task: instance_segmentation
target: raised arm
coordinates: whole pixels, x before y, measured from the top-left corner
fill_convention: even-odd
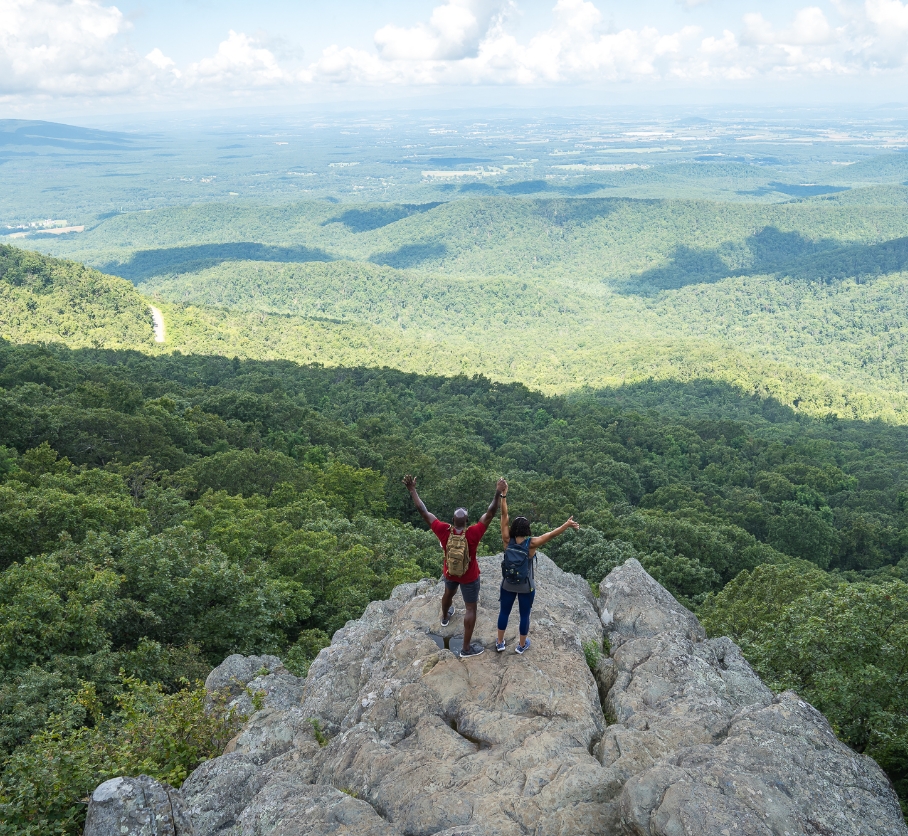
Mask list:
[[[535,549],[543,545],[555,537],[561,534],[569,528],[576,530],[580,528],[579,524],[570,517],[567,521],[560,526],[540,536],[535,536],[531,538],[531,548]]]
[[[484,514],[480,517],[479,521],[488,527],[498,510],[501,498],[507,490],[507,482],[501,477],[497,483],[495,496]]]
[[[430,526],[437,519],[435,515],[431,514],[427,509],[424,503],[419,496],[416,489],[416,478],[408,473],[402,480],[410,494],[417,509],[420,513],[425,521]]]
[[[503,548],[507,549],[510,539],[509,519],[506,498],[506,494],[501,495],[501,533]]]

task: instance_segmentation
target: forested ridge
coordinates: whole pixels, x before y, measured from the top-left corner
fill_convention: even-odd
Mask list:
[[[148,328],[151,321],[147,305],[127,281],[102,274],[79,263],[50,258],[31,252],[0,244],[0,336],[30,342],[63,342],[74,347],[135,347],[152,343]]]
[[[905,296],[908,279],[908,229],[902,207],[874,203],[876,191],[870,188],[860,211],[837,195],[774,206],[681,200],[489,198],[425,204],[344,206],[319,201],[280,207],[208,205],[111,217],[78,240],[39,243],[52,251],[73,253],[130,279],[166,313],[170,348],[334,365],[381,365],[446,374],[480,372],[495,380],[520,381],[550,393],[650,379],[721,379],[747,392],[762,392],[809,414],[905,421],[908,411],[905,389]],[[15,339],[40,339],[19,320],[4,333]]]
[[[314,261],[346,260],[461,276],[569,277],[576,282],[628,282],[645,291],[667,286],[646,273],[682,261],[668,286],[682,286],[703,273],[743,270],[757,274],[792,260],[848,246],[873,245],[908,235],[908,223],[902,206],[877,204],[870,194],[861,209],[826,198],[775,205],[728,203],[707,200],[508,197],[474,198],[404,207],[399,204],[343,205],[318,200],[283,206],[210,204],[120,215],[106,219],[78,238],[39,242],[47,252],[86,260],[93,266],[137,282],[156,276],[192,272],[206,266],[237,260],[304,263]]]

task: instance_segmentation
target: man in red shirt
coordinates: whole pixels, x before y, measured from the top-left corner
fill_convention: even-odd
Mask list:
[[[458,508],[454,513],[452,524],[442,522],[429,512],[416,491],[416,478],[408,474],[403,480],[419,512],[438,538],[446,555],[448,541],[452,532],[465,535],[469,553],[469,564],[463,575],[449,576],[446,558],[443,567],[445,590],[441,604],[441,625],[446,627],[455,611],[452,601],[459,587],[465,603],[463,648],[460,652],[461,659],[479,655],[486,649],[481,645],[470,643],[475,623],[480,587],[480,568],[476,558],[477,546],[497,513],[502,495],[508,488],[505,479],[498,479],[495,495],[487,510],[474,525],[468,527],[468,514],[465,508]]]

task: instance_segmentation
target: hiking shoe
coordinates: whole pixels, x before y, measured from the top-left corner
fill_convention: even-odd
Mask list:
[[[441,622],[441,626],[444,627],[448,626],[450,619],[456,612],[455,606],[451,605],[446,615]]]
[[[470,646],[462,649],[459,654],[460,658],[468,658],[480,655],[485,651],[485,647],[479,644],[471,643]]]
[[[503,652],[506,648],[506,641],[502,641],[500,642],[496,642],[496,651],[499,652]]]
[[[516,648],[516,653],[521,655],[531,646],[531,642],[528,636],[525,645],[518,644]]]

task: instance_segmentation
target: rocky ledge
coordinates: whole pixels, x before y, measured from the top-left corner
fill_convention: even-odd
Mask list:
[[[371,603],[361,619],[348,623],[314,662],[305,681],[292,676],[275,657],[230,657],[207,678],[209,690],[224,689],[250,718],[222,756],[202,764],[177,791],[144,777],[104,782],[91,797],[85,836],[214,836],[328,836],[495,836],[609,834],[632,836],[908,836],[894,791],[876,763],[838,742],[823,715],[792,692],[775,695],[764,686],[729,639],[707,639],[698,621],[632,559],[608,575],[596,600],[585,582],[540,556],[530,651],[515,655],[516,611],[512,617],[505,653],[495,653],[498,559],[481,559],[486,584],[481,596],[476,636],[490,650],[478,657],[461,661],[450,648],[461,631],[462,609],[445,629],[439,626],[440,582],[426,580],[396,588],[389,600]],[[590,671],[584,651],[600,647],[605,633],[611,648]],[[264,692],[264,708],[254,711],[248,693]]]

